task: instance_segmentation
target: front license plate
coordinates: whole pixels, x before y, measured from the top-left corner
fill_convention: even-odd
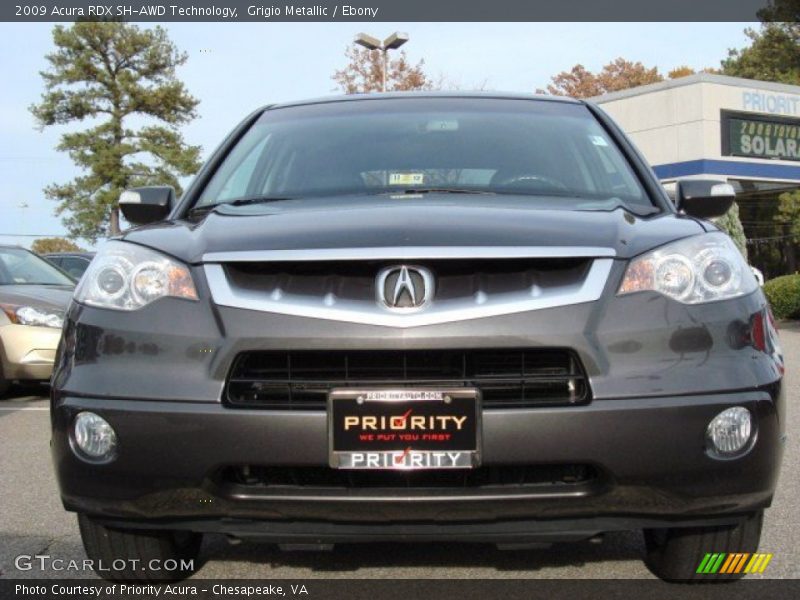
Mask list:
[[[479,464],[480,400],[478,390],[470,388],[444,389],[336,389],[330,392],[328,400],[329,445],[330,467],[343,469],[444,469],[473,468]]]

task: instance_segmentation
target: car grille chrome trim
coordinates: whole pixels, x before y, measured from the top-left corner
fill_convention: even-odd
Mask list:
[[[517,491],[521,488],[574,488],[600,483],[603,474],[593,465],[576,463],[569,464],[499,465],[483,466],[472,470],[362,471],[334,470],[326,467],[302,466],[294,467],[255,465],[225,466],[213,478],[224,486],[234,486],[236,490],[265,493],[283,490],[301,490],[310,491],[403,489],[413,494],[414,490],[449,489],[459,490],[468,489],[505,489]]]
[[[285,293],[282,289],[266,290],[247,289],[232,286],[222,264],[212,263],[203,266],[214,304],[222,306],[294,316],[389,327],[406,328],[491,317],[595,301],[600,297],[608,279],[613,263],[613,258],[594,259],[583,280],[544,288],[534,284],[521,290],[495,294],[487,294],[479,291],[468,296],[433,301],[422,310],[407,315],[388,312],[371,298],[362,300],[337,298],[333,293],[316,296]]]
[[[552,247],[536,246],[529,247],[517,246],[494,246],[472,247],[449,246],[415,247],[404,247],[335,248],[220,252],[205,253],[202,257],[202,263],[251,262],[271,262],[373,260],[470,259],[559,258],[612,258],[616,256],[615,249],[604,247],[593,247],[571,246]]]

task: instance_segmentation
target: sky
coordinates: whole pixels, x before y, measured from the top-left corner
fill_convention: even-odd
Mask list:
[[[548,84],[551,76],[578,63],[593,71],[620,56],[666,72],[677,66],[687,65],[694,68],[717,67],[729,48],[747,46],[744,23],[262,23],[169,23],[164,25],[174,43],[190,57],[178,73],[190,92],[200,100],[197,119],[182,130],[188,143],[201,145],[205,159],[227,133],[252,110],[269,103],[336,94],[332,73],[345,65],[344,52],[354,35],[362,30],[382,39],[395,31],[407,32],[412,39],[404,46],[412,63],[424,58],[427,73],[435,79],[441,76],[461,89],[476,88],[529,93]],[[64,235],[60,217],[54,215],[55,203],[45,198],[42,189],[51,183],[66,183],[79,173],[66,155],[55,151],[60,135],[76,127],[52,127],[39,132],[27,107],[40,100],[43,88],[40,72],[46,68],[45,54],[52,50],[51,24],[33,23],[20,24],[2,23],[0,27],[0,176],[0,243],[17,243],[26,247],[37,237]],[[78,240],[83,247],[91,248],[91,244]]]

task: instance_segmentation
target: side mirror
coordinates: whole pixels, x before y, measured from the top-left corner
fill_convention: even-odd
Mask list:
[[[127,221],[136,225],[140,225],[163,220],[168,216],[175,204],[175,190],[169,186],[150,186],[129,189],[120,194],[119,205],[122,213]]]
[[[707,179],[686,179],[677,182],[676,191],[676,205],[679,210],[691,216],[703,219],[719,217],[725,214],[731,207],[735,198],[735,191],[732,185],[724,181]]]

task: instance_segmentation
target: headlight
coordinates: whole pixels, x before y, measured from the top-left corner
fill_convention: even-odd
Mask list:
[[[157,252],[134,244],[113,241],[107,243],[93,260],[80,282],[75,292],[75,299],[85,304],[112,309],[129,311],[138,309],[162,297],[174,297],[197,301],[198,297],[189,269],[184,265]]]
[[[56,328],[60,329],[63,324],[64,311],[24,305],[22,306],[4,304],[0,306],[12,323],[23,325],[38,326]]]
[[[719,232],[715,232],[683,239],[652,251],[633,260],[629,265],[619,291],[619,295],[643,291],[656,291],[685,304],[698,304],[742,296],[757,290],[758,284],[751,270],[738,250],[728,236]]]

